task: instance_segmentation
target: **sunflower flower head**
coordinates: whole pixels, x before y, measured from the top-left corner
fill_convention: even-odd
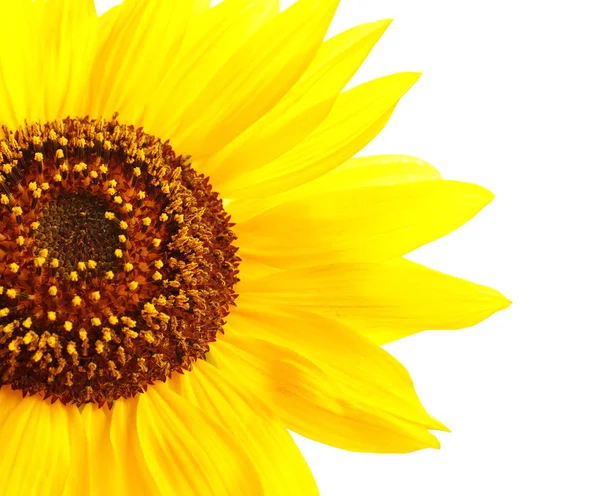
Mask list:
[[[510,304],[498,291],[423,267],[404,258],[407,253],[452,231],[470,219],[493,198],[489,191],[473,184],[445,180],[430,164],[409,155],[354,156],[382,130],[402,97],[420,77],[416,72],[396,73],[345,89],[391,21],[372,21],[327,38],[339,0],[298,0],[281,12],[278,0],[224,0],[213,6],[208,0],[127,0],[98,17],[92,0],[0,0],[2,54],[0,60],[0,495],[90,495],[315,496],[319,489],[287,429],[335,447],[359,452],[402,453],[440,446],[432,431],[448,429],[422,406],[407,370],[379,345],[429,329],[456,329],[473,325]]]

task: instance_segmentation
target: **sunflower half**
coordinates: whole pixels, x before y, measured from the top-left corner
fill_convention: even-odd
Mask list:
[[[414,72],[393,74],[343,91],[390,21],[366,23],[323,41],[339,0],[299,0],[281,13],[277,0],[226,0],[211,8],[207,0],[128,0],[99,17],[91,0],[1,0],[0,79],[0,495],[315,495],[318,488],[287,429],[345,450],[398,454],[439,445],[430,430],[446,429],[420,404],[407,371],[379,345],[428,329],[457,329],[475,324],[509,303],[497,291],[436,272],[402,258],[406,253],[459,227],[491,200],[492,194],[477,185],[443,180],[435,169],[417,158],[398,155],[353,158],[385,125],[398,101],[420,76]]]

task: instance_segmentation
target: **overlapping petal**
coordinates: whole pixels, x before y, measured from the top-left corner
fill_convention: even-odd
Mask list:
[[[229,375],[245,382],[249,390],[262,392],[276,415],[292,429],[307,437],[347,450],[375,452],[406,452],[439,445],[436,439],[427,429],[446,429],[443,425],[427,414],[417,397],[411,379],[402,365],[382,349],[335,320],[293,309],[262,309],[240,309],[231,316],[229,329],[213,348],[210,355],[212,361]]]

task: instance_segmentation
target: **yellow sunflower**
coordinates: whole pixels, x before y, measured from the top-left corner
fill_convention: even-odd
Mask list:
[[[496,291],[428,269],[402,258],[406,253],[459,227],[492,199],[491,193],[476,185],[444,180],[424,161],[400,155],[352,158],[382,129],[400,98],[419,79],[416,73],[393,74],[343,91],[390,21],[370,22],[323,41],[339,0],[299,0],[281,13],[277,0],[226,0],[211,8],[208,0],[128,0],[98,18],[92,0],[1,0],[0,54],[0,327],[0,495],[315,495],[318,489],[287,429],[339,448],[363,452],[402,453],[439,445],[430,430],[446,429],[420,404],[407,371],[378,345],[427,329],[454,329],[473,325],[509,303]]]

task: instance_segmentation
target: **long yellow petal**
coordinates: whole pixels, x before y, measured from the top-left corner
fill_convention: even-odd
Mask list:
[[[407,260],[401,259],[392,263],[376,264],[335,264],[280,272],[258,279],[241,281],[235,289],[240,295],[236,303],[241,310],[246,306],[255,308],[261,305],[301,308],[340,320],[379,344],[384,344],[423,330],[436,329],[457,329],[472,326],[508,305],[509,301],[495,290],[432,270]]]
[[[115,112],[120,112],[123,118],[129,122],[140,125],[138,109],[142,110],[150,101],[148,94],[160,80],[164,63],[172,53],[178,47],[192,12],[193,0],[177,0],[169,2],[158,0],[139,1],[135,0],[125,0],[116,10],[109,22],[103,24],[101,37],[105,42],[98,48],[98,54],[91,72],[89,95],[92,115],[109,117]],[[132,104],[134,94],[136,105]],[[153,64],[148,64],[148,60],[152,60]]]
[[[63,405],[59,403],[51,404],[37,396],[19,399],[0,425],[0,494],[8,496],[21,496],[27,494],[54,496],[62,494],[67,488],[74,457],[79,450],[73,450],[76,442],[84,443],[79,415],[76,407]],[[18,393],[3,388],[0,392],[0,403],[4,402],[5,398]],[[85,474],[82,476],[80,487],[86,494]]]
[[[154,483],[143,458],[136,433],[136,425],[137,399],[119,400],[111,411],[106,406],[99,408],[95,405],[86,405],[81,415],[88,442],[88,458],[91,496],[100,496],[108,494],[142,494],[150,496],[160,496]]]
[[[150,387],[147,392],[140,397],[137,414],[137,429],[141,450],[157,488],[161,496],[172,496],[184,494],[195,495],[229,495],[246,494],[250,496],[258,496],[263,494],[261,483],[252,463],[230,435],[201,410],[169,389],[166,384],[162,383]]]
[[[95,55],[98,20],[93,0],[50,0],[46,2],[34,2],[41,10],[41,28],[38,36],[43,40],[41,65],[38,69],[39,78],[43,87],[44,109],[44,119],[49,120],[63,118],[68,115],[77,116],[89,115],[89,108],[87,102],[89,76]]]
[[[300,79],[273,109],[219,152],[212,156],[202,167],[203,172],[209,175],[216,184],[226,183],[234,176],[257,168],[269,162],[285,152],[301,141],[317,127],[327,115],[344,87],[359,67],[389,25],[391,21],[380,21],[358,26],[340,34],[322,44],[314,60]]]
[[[302,198],[310,194],[327,193],[366,186],[380,186],[420,181],[441,179],[439,172],[429,164],[422,160],[415,157],[404,155],[381,155],[352,158],[333,170],[290,191],[260,199],[252,199],[231,200],[226,207],[228,212],[236,222],[243,222],[255,216],[262,211],[284,202]]]
[[[265,496],[287,495],[292,496],[313,496],[318,494],[315,482],[305,461],[290,435],[278,419],[273,417],[258,396],[249,401],[240,392],[244,388],[242,384],[237,385],[225,374],[215,367],[203,361],[195,363],[194,370],[182,375],[178,374],[169,381],[170,388],[176,388],[178,393],[191,402],[211,418],[216,421],[237,440],[239,447],[247,452],[261,479]]]
[[[215,7],[192,15],[188,20],[187,30],[183,31],[177,43],[168,53],[168,57],[159,59],[153,58],[152,73],[156,83],[148,84],[147,71],[138,71],[130,76],[131,86],[136,104],[129,109],[128,102],[124,101],[120,109],[137,117],[148,131],[165,139],[169,138],[176,139],[175,129],[179,126],[182,114],[195,100],[215,73],[241,48],[251,35],[278,12],[278,0],[226,0]],[[141,84],[145,91],[140,94],[137,84]],[[157,43],[164,45],[164,41],[158,38]],[[143,105],[138,104],[143,99]]]
[[[295,268],[324,264],[348,262],[378,262],[397,258],[422,245],[449,233],[470,219],[493,198],[493,194],[479,186],[455,181],[435,180],[383,186],[373,186],[307,195],[276,206],[237,226],[241,257],[283,268]]]
[[[400,73],[375,80],[343,93],[336,102],[331,112],[316,130],[297,146],[275,160],[261,167],[243,174],[233,176],[225,183],[216,183],[224,196],[232,198],[255,198],[282,192],[307,182],[335,168],[350,158],[364,147],[378,134],[388,121],[401,97],[409,90],[419,77],[419,73]]]
[[[309,438],[347,450],[375,452],[406,452],[427,447],[438,447],[438,442],[427,430],[446,428],[427,414],[418,400],[408,373],[393,357],[370,341],[334,320],[301,311],[265,310],[237,311],[230,316],[230,328],[211,350],[211,360],[233,377],[244,377],[248,388],[263,395],[274,412],[290,428]]]
[[[180,152],[199,157],[216,152],[272,108],[295,83],[313,59],[324,37],[339,0],[299,0],[288,9],[274,18],[251,38],[248,43],[225,64],[206,86],[200,96],[182,116],[176,144]]]

